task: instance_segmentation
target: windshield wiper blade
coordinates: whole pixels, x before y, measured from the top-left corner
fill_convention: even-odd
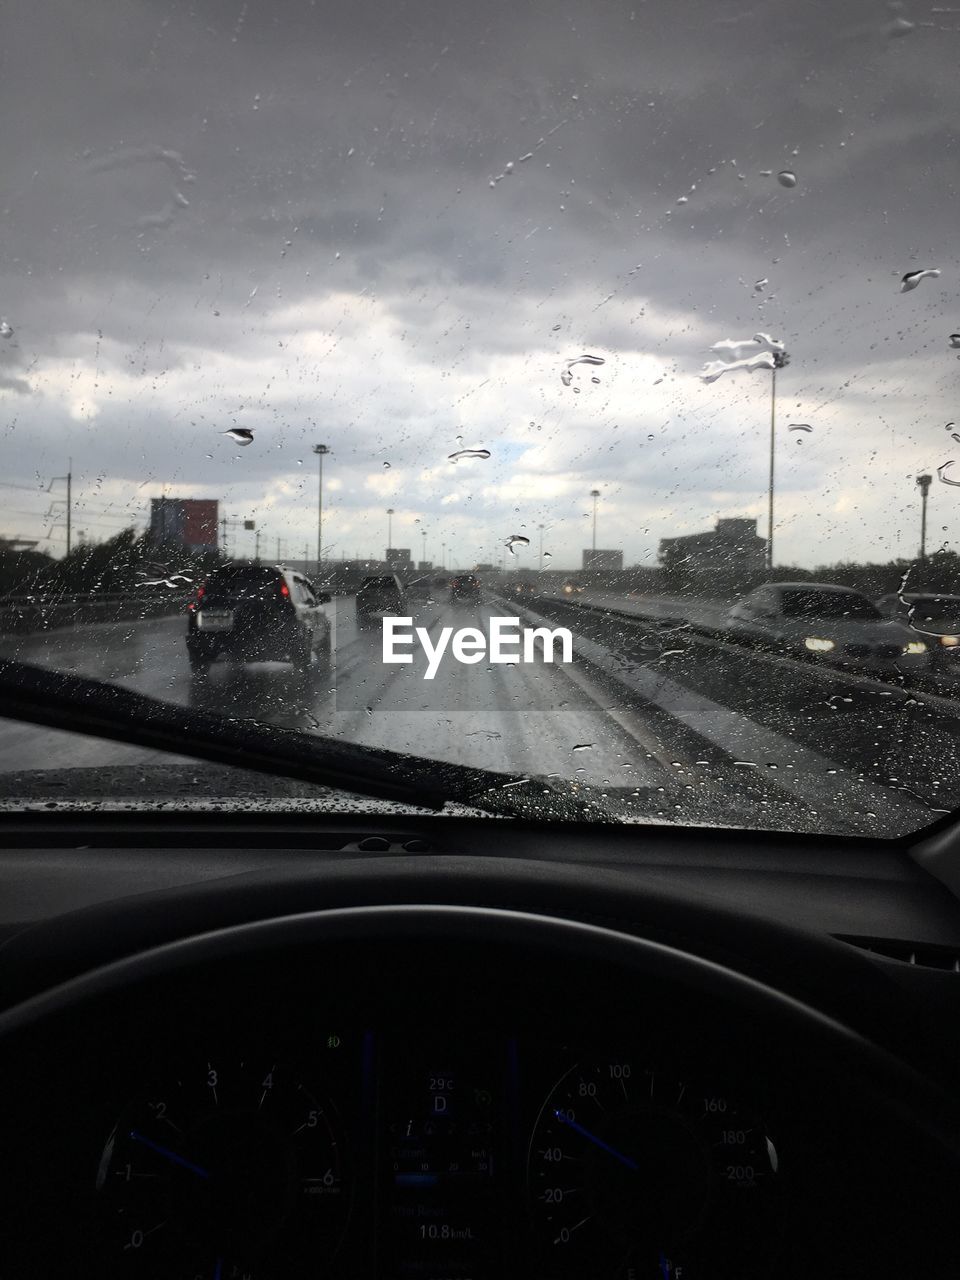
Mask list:
[[[528,781],[515,775],[461,765],[272,726],[256,720],[222,716],[208,710],[165,702],[122,686],[0,658],[0,715],[7,718],[226,764],[433,809],[453,801],[491,812],[516,813],[516,805],[496,802],[505,787]]]

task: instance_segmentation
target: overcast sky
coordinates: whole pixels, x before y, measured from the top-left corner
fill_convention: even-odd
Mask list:
[[[0,535],[43,536],[47,484],[74,460],[79,527],[100,538],[145,515],[151,495],[219,497],[227,514],[259,520],[270,548],[294,557],[316,541],[315,441],[327,443],[325,542],[333,555],[383,554],[387,507],[395,507],[394,543],[450,558],[462,565],[494,558],[510,534],[543,535],[554,564],[573,565],[590,539],[590,489],[600,489],[598,545],[624,548],[627,563],[655,563],[659,538],[709,527],[718,516],[760,516],[765,531],[770,372],[732,372],[707,385],[699,376],[713,342],[765,332],[785,341],[792,362],[778,377],[778,561],[805,564],[914,554],[920,529],[915,476],[960,455],[947,424],[959,416],[960,351],[948,339],[960,330],[958,164],[960,5],[728,0],[333,2],[326,0],[15,0],[3,8],[0,314],[13,333],[0,339],[0,441],[4,505]],[[930,506],[933,544],[960,539],[960,489],[935,481]],[[254,444],[241,449],[220,433],[234,425],[254,428]],[[942,273],[901,294],[902,274],[927,267]],[[570,387],[559,376],[583,352],[602,357],[603,366],[575,365]],[[447,461],[458,448],[489,448],[490,460]]]

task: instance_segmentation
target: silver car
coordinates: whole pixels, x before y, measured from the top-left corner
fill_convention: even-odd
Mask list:
[[[927,670],[930,660],[927,642],[901,621],[884,617],[868,597],[847,587],[812,582],[770,583],[755,590],[731,608],[726,618],[727,630],[734,636],[763,644],[792,657],[811,659],[869,674],[915,674]]]

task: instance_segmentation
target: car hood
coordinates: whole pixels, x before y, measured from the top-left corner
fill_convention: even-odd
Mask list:
[[[485,793],[477,806],[455,800],[444,803],[441,816],[501,820],[525,819],[536,823],[585,822],[819,833],[837,834],[837,799],[855,800],[844,812],[839,828],[848,835],[887,836],[891,821],[902,821],[902,815],[891,812],[890,805],[912,807],[914,803],[908,795],[889,800],[878,788],[845,771],[813,780],[796,795],[778,788],[761,771],[737,765],[712,764],[707,779],[692,787],[680,781],[672,788],[592,786],[569,780],[532,777],[507,781]],[[8,820],[24,815],[180,814],[219,819],[248,815],[276,816],[278,821],[363,816],[373,819],[406,816],[437,817],[437,809],[411,802],[360,795],[350,790],[201,761],[188,764],[139,764],[0,772],[0,813]],[[930,816],[922,805],[916,812]]]
[[[912,630],[924,635],[960,635],[960,618],[945,620],[924,620],[917,618],[910,624]]]

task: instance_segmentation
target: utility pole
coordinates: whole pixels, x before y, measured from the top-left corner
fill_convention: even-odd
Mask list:
[[[390,552],[393,547],[392,536],[392,517],[395,512],[393,508],[387,508],[386,512],[388,519],[387,559],[389,562],[390,556]]]
[[[921,491],[921,537],[919,558],[922,565],[926,559],[926,536],[928,492],[932,481],[932,476],[928,474],[917,476],[916,482]]]
[[[597,516],[597,502],[600,495],[599,489],[594,489],[590,491],[593,499],[593,524],[592,547],[592,558],[595,564],[596,542]]]
[[[445,569],[445,556],[446,544],[441,542],[441,563],[440,565],[441,571]]]
[[[543,536],[544,526],[542,523],[538,525],[539,535],[539,571],[542,572],[543,566]]]
[[[322,496],[323,458],[331,452],[330,448],[324,444],[315,444],[312,451],[318,458],[318,521],[317,544],[317,574],[319,579],[322,566]]]
[[[261,532],[258,527],[255,531],[255,562],[260,563],[260,542]]]
[[[425,567],[426,565],[426,542],[427,532],[426,528],[422,528],[422,561]]]
[[[790,356],[784,351],[778,351],[773,353],[773,364],[771,372],[771,401],[769,457],[768,511],[767,566],[768,571],[772,570],[773,564],[774,508],[775,458],[775,419],[776,379],[777,371],[789,364]]]
[[[47,492],[52,494],[53,484],[66,481],[66,499],[51,499],[50,507],[47,514],[47,518],[53,518],[55,508],[65,504],[66,512],[65,522],[66,526],[66,558],[70,556],[72,545],[72,457],[68,461],[68,472],[65,476],[53,477],[47,487]],[[59,523],[58,517],[54,523]]]

